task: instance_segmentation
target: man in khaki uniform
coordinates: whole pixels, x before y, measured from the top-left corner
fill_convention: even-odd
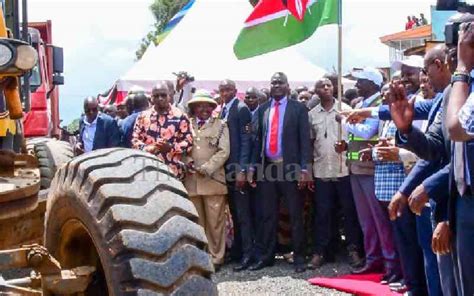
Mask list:
[[[189,197],[194,204],[199,215],[199,224],[204,228],[209,244],[209,249],[213,262],[217,267],[224,263],[225,247],[225,211],[227,188],[225,181],[224,165],[229,156],[230,149],[228,129],[224,121],[217,118],[212,117],[212,111],[217,107],[217,103],[212,98],[210,94],[204,91],[198,91],[188,103],[188,107],[191,114],[191,125],[194,144],[190,156],[187,161],[187,165],[189,169],[184,180],[184,184],[188,192]]]

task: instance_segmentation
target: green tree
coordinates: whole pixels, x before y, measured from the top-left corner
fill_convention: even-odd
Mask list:
[[[152,30],[141,40],[141,44],[136,52],[136,57],[138,61],[143,55],[148,47],[152,42],[156,45],[156,39],[163,31],[167,24],[176,13],[190,1],[188,0],[155,0],[149,7],[154,16],[156,21],[154,25]]]

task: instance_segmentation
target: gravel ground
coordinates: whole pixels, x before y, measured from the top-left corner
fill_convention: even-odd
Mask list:
[[[247,271],[236,273],[232,271],[233,264],[222,267],[220,271],[214,275],[214,279],[218,284],[219,295],[236,295],[240,296],[253,295],[328,295],[333,295],[337,296],[350,294],[344,293],[334,290],[311,285],[306,280],[318,276],[336,276],[349,273],[350,269],[349,265],[345,263],[329,263],[316,270],[309,270],[300,274],[295,273],[292,265],[290,265],[283,260],[277,260],[274,266],[256,272]]]

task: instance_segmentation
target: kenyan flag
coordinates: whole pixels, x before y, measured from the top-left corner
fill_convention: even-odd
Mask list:
[[[338,4],[339,0],[260,0],[251,14],[247,19],[243,28],[234,46],[234,52],[238,59],[245,59],[287,47],[301,42],[310,37],[318,27],[329,24],[334,24],[338,23]]]

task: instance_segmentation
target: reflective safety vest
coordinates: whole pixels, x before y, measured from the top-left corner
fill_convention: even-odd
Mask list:
[[[365,138],[358,137],[350,133],[348,136],[349,138],[347,156],[347,162],[360,162],[360,151],[364,149],[369,148],[369,144],[374,145],[378,143],[379,134],[377,134],[369,140],[363,139]],[[381,104],[382,100],[382,97],[379,97],[371,102],[368,107],[375,107]]]
[[[353,134],[349,134],[349,139],[347,156],[347,160],[350,161],[360,161],[360,151],[369,147],[369,144],[374,145],[378,143],[378,135],[375,136],[368,140],[367,140],[363,138],[354,136]]]

